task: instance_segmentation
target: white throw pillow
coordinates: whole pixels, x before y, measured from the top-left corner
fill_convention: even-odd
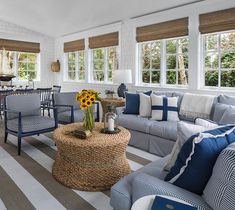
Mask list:
[[[178,109],[177,105],[178,101],[178,97],[171,97],[159,96],[152,94],[151,93],[152,108],[151,106],[152,112],[152,118],[153,120],[164,121],[179,121],[178,113]]]
[[[169,158],[164,167],[164,171],[165,170],[169,171],[174,165],[180,151],[183,145],[192,135],[208,130],[208,127],[204,127],[199,125],[190,124],[182,121],[177,123],[177,139],[176,143],[175,143],[171,153],[170,154]]]
[[[143,93],[139,93],[140,99],[139,114],[139,116],[144,117],[151,117],[151,98],[150,96]]]
[[[216,122],[209,120],[201,118],[196,118],[195,121],[195,125],[199,125],[205,127],[206,127],[209,128],[207,127],[213,128],[214,127],[218,127],[218,124]]]

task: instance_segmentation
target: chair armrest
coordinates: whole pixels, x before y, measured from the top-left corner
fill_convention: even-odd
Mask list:
[[[74,109],[73,105],[65,105],[59,104],[61,105],[54,105],[55,108],[62,107],[66,108],[70,108],[71,112],[70,122],[73,123],[74,121]],[[55,111],[58,113],[58,110]]]
[[[22,122],[21,117],[22,119],[21,114],[21,112],[14,110],[9,109],[5,109],[4,112],[4,118],[5,128],[7,128],[7,119],[8,121],[7,113],[19,114],[18,115],[18,133],[21,133],[22,131]]]
[[[96,106],[96,121],[99,122],[100,118],[100,113],[99,115],[100,111],[99,112],[100,103],[97,101],[94,102],[94,103]]]

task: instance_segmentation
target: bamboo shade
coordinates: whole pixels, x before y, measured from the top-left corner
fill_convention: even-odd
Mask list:
[[[71,52],[83,50],[85,49],[85,39],[81,39],[79,40],[78,40],[67,42],[64,43],[64,52]]]
[[[173,20],[145,26],[139,27],[137,27],[136,32],[136,38],[137,42],[141,42],[148,41],[163,39],[177,37],[184,36],[188,35],[188,17],[184,18],[178,19],[177,20]]]
[[[235,8],[229,8],[231,9],[222,10],[214,12],[208,13],[203,14],[199,15],[199,19],[200,23],[199,30],[202,34],[209,33],[217,32],[235,29]]]
[[[21,41],[12,40],[4,39],[0,39],[0,49],[4,48],[6,50],[13,51],[24,52],[39,53],[40,51],[40,43],[29,42]]]
[[[98,36],[90,37],[89,40],[89,48],[91,49],[105,47],[113,46],[117,46],[119,41],[118,34],[118,32],[114,32],[112,33],[106,34]]]

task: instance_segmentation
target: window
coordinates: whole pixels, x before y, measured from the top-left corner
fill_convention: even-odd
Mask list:
[[[140,58],[141,65],[140,63],[141,69],[141,73],[142,83],[149,84],[156,84],[160,83],[160,65],[161,59],[160,54],[161,42],[159,41],[155,41],[151,42],[148,42],[141,44],[141,60]]]
[[[37,55],[36,53],[32,53],[18,52],[16,58],[18,62],[17,63],[18,69],[17,73],[18,77],[18,80],[28,81],[29,80],[36,80],[38,79],[37,62]]]
[[[39,72],[38,67],[39,67],[38,63],[39,55],[38,53],[16,52],[17,51],[7,51],[7,56],[10,62],[10,65],[13,71],[17,77],[16,79],[21,81],[38,80],[39,80]]]
[[[67,70],[67,79],[73,81],[84,81],[85,79],[85,55],[84,50],[80,50],[82,51],[70,52],[66,53],[67,61],[67,65],[66,65],[68,69]]]
[[[188,40],[187,36],[182,38],[166,39],[154,41],[139,43],[139,52],[140,56],[139,61],[140,77],[139,84],[150,84],[154,85],[158,84],[165,85],[165,84],[172,85],[188,85]]]
[[[188,83],[188,38],[181,38],[177,39],[174,39],[166,40],[166,84],[177,85],[187,85]]]
[[[204,68],[204,76],[205,86],[216,87],[235,87],[235,31],[230,32],[224,32],[207,34],[203,35],[203,39],[204,53],[203,52],[204,60],[203,64]]]
[[[115,69],[118,69],[118,64],[117,47],[115,46],[111,47],[99,48],[96,48],[91,50],[92,60],[91,69],[92,67],[92,76],[91,80],[95,82],[101,82],[108,83],[112,82],[112,74]]]

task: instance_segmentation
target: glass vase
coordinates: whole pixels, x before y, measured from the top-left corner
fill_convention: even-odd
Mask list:
[[[83,122],[83,128],[86,130],[92,131],[94,129],[95,123],[94,115],[93,106],[88,107],[86,110],[85,110]]]

